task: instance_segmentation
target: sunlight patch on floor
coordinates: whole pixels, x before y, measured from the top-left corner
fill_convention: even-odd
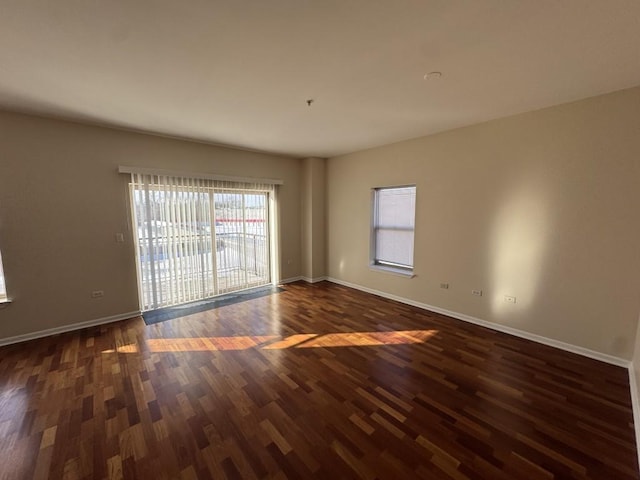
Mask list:
[[[358,346],[374,346],[424,343],[439,332],[436,330],[407,330],[405,331],[361,332],[345,332],[321,334],[295,334],[284,338],[275,335],[257,336],[170,338],[146,339],[144,349],[140,349],[136,343],[119,345],[112,349],[103,350],[102,353],[137,353],[142,350],[153,352],[235,351],[256,348],[267,350],[282,350],[290,348],[324,348]]]

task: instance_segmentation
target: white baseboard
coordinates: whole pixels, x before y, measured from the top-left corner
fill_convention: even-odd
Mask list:
[[[312,278],[304,276],[298,276],[289,278],[280,281],[279,284],[285,284],[294,282],[299,281],[304,281],[308,283],[315,283],[327,280],[326,276]]]
[[[96,319],[53,328],[16,336],[4,338],[0,339],[0,346],[3,346],[27,341],[35,339],[72,331],[94,326],[106,324],[139,316],[141,313],[139,310],[125,313]]]
[[[297,277],[292,277],[285,279],[280,280],[278,283],[279,284],[284,284],[291,283],[302,280],[304,278],[301,276],[295,276]]]
[[[638,393],[638,387],[633,362],[630,362],[628,367],[629,375],[629,382],[631,394],[631,398],[635,433],[636,443],[636,447],[639,466],[640,464],[640,399]]]
[[[327,280],[327,277],[325,276],[312,278],[303,276],[301,279],[306,282],[311,284],[316,283]]]
[[[493,330],[512,335],[556,348],[574,353],[610,364],[626,368],[630,367],[628,360],[549,338],[492,322],[464,314],[448,310],[438,307],[380,291],[334,278],[328,277],[328,281],[386,298],[444,315],[460,320],[482,326]]]

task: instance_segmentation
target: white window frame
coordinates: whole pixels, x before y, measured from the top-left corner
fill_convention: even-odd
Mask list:
[[[416,275],[414,274],[415,262],[415,207],[413,212],[414,218],[414,226],[412,231],[414,242],[414,257],[411,265],[403,265],[379,260],[376,255],[377,251],[377,231],[379,227],[377,226],[378,193],[385,190],[389,190],[405,188],[413,188],[415,193],[417,193],[417,188],[415,184],[409,184],[405,185],[399,185],[379,187],[373,188],[371,192],[371,214],[370,249],[370,269],[412,278]]]

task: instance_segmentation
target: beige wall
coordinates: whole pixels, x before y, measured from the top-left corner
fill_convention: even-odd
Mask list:
[[[280,178],[285,182],[280,191],[281,279],[300,275],[300,184],[301,166],[299,160],[212,146],[4,112],[0,112],[0,241],[9,296],[13,298],[13,303],[0,309],[0,339],[138,310],[135,262],[127,201],[127,177],[117,173],[117,165],[124,165],[241,176]],[[105,290],[104,298],[90,299],[92,290]],[[125,244],[115,242],[116,232],[125,232]]]
[[[326,197],[326,160],[321,158],[305,158],[303,162],[302,184],[301,189],[302,221],[302,275],[309,280],[316,280],[324,277],[326,268],[326,216],[325,211]]]
[[[328,273],[330,277],[629,360],[633,351],[640,295],[640,87],[586,100],[334,158],[328,160]],[[415,278],[410,279],[369,270],[370,191],[371,187],[417,183]],[[516,296],[516,304],[504,303],[504,295]],[[471,289],[483,289],[483,297],[471,296]],[[450,283],[449,290],[439,289],[440,282]]]

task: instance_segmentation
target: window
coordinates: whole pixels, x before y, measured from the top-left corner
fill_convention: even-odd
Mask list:
[[[0,254],[0,304],[1,302],[5,302],[8,300],[6,290],[5,281],[3,272],[2,259],[1,252]]]
[[[413,270],[415,216],[416,192],[416,186],[393,187],[377,188],[373,190],[372,240],[371,261],[373,267],[407,275],[411,275]]]

